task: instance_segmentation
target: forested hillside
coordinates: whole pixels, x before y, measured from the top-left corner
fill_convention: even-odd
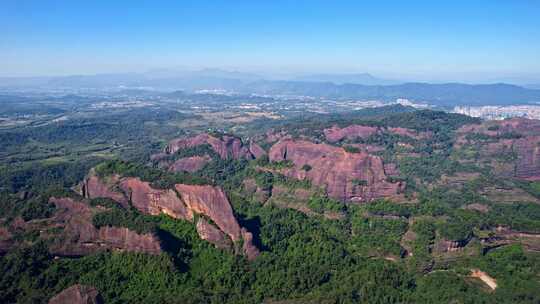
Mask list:
[[[214,128],[215,113],[198,116],[166,109],[137,110],[2,130],[0,153],[0,303],[43,303],[76,284],[81,284],[67,291],[90,295],[107,303],[540,303],[540,270],[540,121],[517,119],[487,122],[461,115],[398,106],[330,114],[295,115],[277,119],[262,118],[222,123],[222,128]]]

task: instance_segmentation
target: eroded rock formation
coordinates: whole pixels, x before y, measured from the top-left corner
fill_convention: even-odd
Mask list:
[[[127,198],[136,209],[143,213],[153,215],[157,215],[164,213],[174,218],[190,220],[193,218],[193,213],[178,196],[174,190],[170,189],[158,189],[151,187],[149,182],[145,182],[137,178],[128,177],[118,181],[119,188],[123,191]]]
[[[170,142],[164,151],[168,154],[173,154],[180,150],[194,147],[206,144],[210,145],[215,152],[223,159],[240,159],[244,158],[248,159],[252,159],[262,154],[265,151],[253,142],[248,146],[244,145],[240,138],[227,135],[224,135],[220,138],[204,133],[193,137],[175,139]]]
[[[522,118],[513,118],[508,120],[496,121],[491,121],[476,125],[466,125],[460,128],[457,132],[458,136],[456,142],[458,147],[462,147],[468,143],[468,137],[477,134],[488,136],[488,140],[484,142],[477,140],[482,143],[481,153],[491,161],[498,162],[494,170],[504,176],[515,177],[520,179],[533,181],[540,180],[540,120],[534,120]]]
[[[359,138],[366,139],[373,135],[384,132],[388,132],[389,133],[417,139],[425,138],[430,136],[430,134],[426,132],[419,132],[415,130],[406,128],[397,127],[393,127],[383,128],[370,126],[356,125],[351,125],[340,129],[337,125],[330,128],[324,129],[324,133],[327,141],[331,143],[337,142],[343,139],[347,139],[352,140]]]
[[[379,129],[376,127],[357,125],[351,125],[344,128],[340,128],[336,126],[324,130],[325,136],[328,142],[336,142],[346,138],[351,140],[357,138],[362,138],[364,139],[379,132]]]
[[[103,197],[110,198],[118,202],[123,206],[126,207],[128,206],[128,202],[123,194],[117,191],[118,190],[114,188],[120,177],[115,175],[106,177],[107,181],[98,177],[92,168],[89,174],[84,180],[81,184],[80,189],[80,194],[84,197],[89,199]]]
[[[49,300],[48,304],[99,304],[104,303],[103,300],[98,291],[95,287],[77,284],[65,289],[61,292]]]
[[[205,240],[213,244],[217,247],[223,249],[231,248],[232,244],[231,240],[227,236],[226,234],[219,229],[213,225],[203,218],[199,218],[197,222],[196,227],[198,233],[201,239]]]
[[[174,218],[193,221],[195,214],[199,214],[211,220],[213,224],[206,222],[197,222],[197,229],[201,238],[213,243],[218,247],[222,247],[227,243],[239,244],[243,241],[243,247],[241,251],[250,259],[255,258],[258,253],[257,248],[250,242],[251,234],[241,228],[236,219],[230,204],[225,194],[221,188],[208,185],[194,185],[176,184],[174,189],[157,189],[152,187],[149,182],[142,181],[138,178],[128,177],[123,178],[109,179],[109,182],[114,181],[114,185],[108,184],[97,176],[97,182],[85,185],[90,193],[96,192],[91,188],[94,184],[99,189],[116,189],[117,192],[113,193],[106,191],[100,192],[106,197],[117,200],[118,194],[122,195],[121,201],[128,201],[141,212],[146,214],[157,215],[164,213]],[[230,242],[223,241],[219,234],[223,234]]]
[[[393,183],[388,181],[388,177],[385,172],[382,158],[362,152],[358,153],[348,153],[343,148],[322,144],[317,144],[307,141],[296,141],[287,139],[279,142],[270,149],[269,155],[270,161],[281,161],[288,160],[293,162],[294,167],[282,169],[282,173],[289,177],[300,179],[309,179],[314,185],[324,188],[329,196],[342,201],[368,202],[379,198],[400,199],[405,186],[402,182]],[[312,169],[308,171],[301,169],[308,164]]]
[[[62,228],[61,237],[55,239],[49,247],[49,249],[53,254],[65,256],[80,256],[106,250],[114,250],[136,252],[142,252],[150,254],[159,254],[161,250],[159,239],[152,234],[139,234],[126,228],[120,227],[102,227],[98,229],[92,224],[92,218],[94,211],[87,204],[76,201],[71,198],[53,198],[49,200],[56,205],[57,210],[53,217],[48,220],[50,226]]]
[[[211,159],[209,156],[205,155],[206,156],[195,156],[182,158],[177,160],[168,167],[169,171],[176,172],[180,172],[184,171],[189,172],[195,172],[203,168]]]

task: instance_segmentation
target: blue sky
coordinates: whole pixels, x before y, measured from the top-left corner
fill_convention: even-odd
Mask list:
[[[261,1],[219,1],[106,1],[2,0],[0,4],[0,76],[83,74],[140,71],[159,68],[219,68],[272,73],[349,72],[369,72],[378,76],[424,80],[488,81],[505,78],[540,81],[540,1],[480,1]]]

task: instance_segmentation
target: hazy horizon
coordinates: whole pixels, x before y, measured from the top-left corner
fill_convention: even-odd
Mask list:
[[[540,82],[540,18],[540,1],[489,1],[434,3],[425,1],[373,3],[306,1],[291,3],[284,1],[260,2],[246,1],[202,3],[198,1],[160,2],[91,1],[87,3],[68,1],[5,1],[0,6],[0,33],[3,37],[0,46],[0,77],[97,74],[108,73],[142,72],[154,69],[183,67],[192,69],[213,68],[277,75],[327,73],[370,73],[376,77],[412,81],[445,82],[451,81],[479,83],[504,81],[523,84]]]

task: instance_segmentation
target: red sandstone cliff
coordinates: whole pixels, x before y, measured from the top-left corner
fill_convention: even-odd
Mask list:
[[[169,143],[165,150],[166,154],[173,154],[180,150],[206,144],[210,145],[215,152],[223,159],[242,159],[240,158],[252,159],[257,157],[257,155],[263,155],[264,150],[254,143],[252,143],[248,146],[244,145],[240,139],[236,137],[225,135],[220,138],[204,133],[193,137],[175,139],[169,142]]]
[[[49,248],[52,254],[71,256],[76,256],[85,255],[105,250],[114,250],[138,252],[142,252],[150,254],[159,254],[161,250],[159,239],[151,234],[139,234],[126,228],[118,227],[102,227],[99,229],[95,228],[92,223],[92,218],[94,211],[86,204],[74,200],[70,198],[51,198],[50,201],[56,205],[57,210],[54,216],[48,221],[55,227],[63,228],[62,234],[60,238],[55,238]]]
[[[359,138],[366,138],[379,132],[379,129],[376,127],[365,126],[359,125],[351,125],[344,128],[340,128],[336,126],[324,130],[325,138],[330,142],[336,142],[341,140],[344,138],[350,139]]]
[[[368,126],[358,125],[351,125],[340,129],[337,125],[330,128],[324,129],[324,133],[327,141],[331,143],[337,142],[343,139],[353,140],[357,138],[366,139],[372,135],[380,133],[384,131],[394,134],[413,138],[418,139],[425,138],[430,136],[430,134],[426,132],[419,132],[415,130],[406,128],[396,127],[392,127],[384,128]]]
[[[206,156],[195,156],[182,158],[176,161],[168,167],[169,171],[176,172],[180,172],[184,171],[189,172],[195,172],[201,169],[211,160],[209,156],[205,155]]]
[[[94,198],[105,197],[110,198],[118,202],[123,206],[126,207],[128,206],[128,202],[125,197],[122,193],[117,191],[117,189],[113,189],[114,186],[119,179],[119,176],[110,176],[106,178],[109,180],[103,180],[98,177],[92,168],[89,174],[84,180],[81,184],[80,193],[83,197],[91,199]]]
[[[119,188],[123,190],[127,198],[136,209],[143,213],[153,215],[157,215],[164,213],[174,218],[190,220],[193,218],[193,213],[178,196],[174,190],[170,189],[156,189],[151,187],[149,182],[142,181],[138,178],[129,177],[121,179],[118,183]]]
[[[269,157],[271,161],[291,160],[294,164],[293,168],[286,168],[281,172],[287,176],[299,179],[308,179],[315,185],[324,188],[330,197],[344,201],[368,202],[380,198],[400,199],[405,186],[403,182],[394,183],[388,182],[383,163],[380,157],[363,153],[348,153],[343,148],[322,144],[317,144],[306,141],[282,140],[270,148]],[[312,169],[308,171],[302,170],[302,166],[308,164]]]
[[[526,180],[540,180],[540,120],[534,120],[523,118],[513,118],[508,120],[496,121],[491,121],[476,125],[466,125],[457,130],[457,137],[456,141],[458,147],[468,144],[467,135],[477,133],[490,136],[494,138],[482,146],[481,151],[483,155],[489,157],[490,160],[494,160],[494,156],[507,154],[508,155],[515,154],[516,158],[512,165],[506,164],[501,164],[500,169],[502,175],[514,177]],[[512,134],[522,136],[519,138],[501,138],[506,134]]]
[[[115,184],[111,185],[97,177],[93,183],[86,184],[86,192],[95,193],[93,186],[99,189],[116,189],[117,192],[102,191],[103,196],[117,200],[118,194],[122,195],[121,201],[129,202],[142,213],[156,215],[164,213],[174,218],[193,221],[194,213],[202,215],[210,219],[216,226],[209,223],[197,222],[197,229],[201,238],[213,243],[218,247],[222,247],[226,243],[239,243],[243,240],[242,252],[251,260],[258,255],[258,251],[251,241],[252,235],[241,228],[236,219],[230,204],[225,194],[221,188],[208,185],[191,185],[177,184],[174,189],[158,189],[151,187],[150,183],[142,181],[138,178],[127,177],[123,178],[109,179],[109,183],[114,180]],[[220,233],[230,240],[228,242],[220,238]]]

